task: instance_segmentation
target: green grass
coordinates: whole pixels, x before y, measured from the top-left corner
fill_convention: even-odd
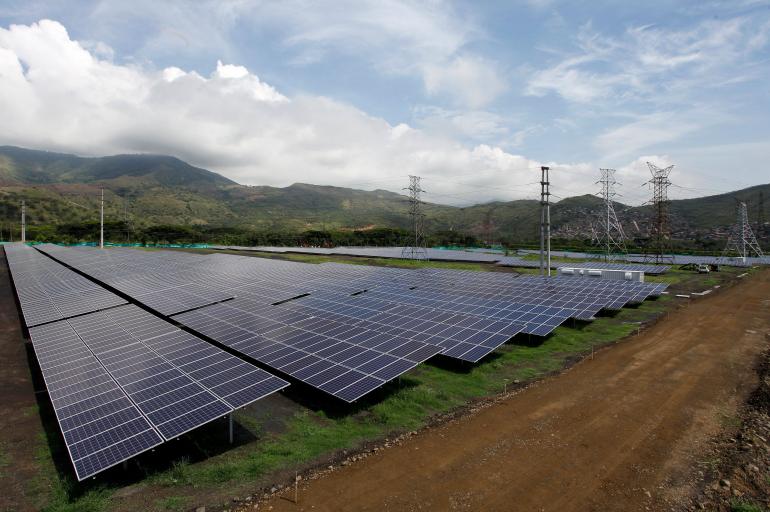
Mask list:
[[[93,488],[80,495],[75,482],[70,475],[60,475],[54,466],[51,445],[45,431],[41,431],[34,452],[34,457],[38,470],[36,477],[28,483],[30,495],[35,496],[41,512],[100,512],[107,509],[110,492],[102,487]],[[61,450],[60,437],[53,436],[53,450]]]
[[[161,499],[155,501],[155,505],[156,509],[160,510],[171,511],[180,511],[186,509],[188,504],[188,498],[183,496],[172,496]]]
[[[5,472],[5,468],[6,468],[11,464],[12,460],[11,454],[7,453],[5,445],[0,445],[0,477],[2,477]]]
[[[762,508],[761,506],[750,501],[741,499],[731,501],[730,510],[733,512],[762,512],[767,509]]]

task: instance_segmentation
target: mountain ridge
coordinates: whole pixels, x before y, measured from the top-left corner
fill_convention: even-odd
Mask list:
[[[409,228],[408,197],[382,188],[370,191],[327,185],[317,185],[299,182],[285,187],[241,185],[215,172],[190,165],[178,158],[166,155],[134,154],[88,157],[9,146],[0,146],[0,220],[11,224],[17,219],[20,199],[27,199],[29,221],[47,224],[91,222],[98,207],[98,191],[104,186],[107,218],[130,220],[135,225],[145,226],[162,224],[235,227],[248,230],[294,231],[340,229],[344,230],[369,229],[374,227]],[[539,230],[539,200],[522,199],[510,201],[498,201],[461,207],[432,203],[424,203],[426,229],[430,231],[450,231],[467,233],[483,240],[508,239],[535,239]],[[770,196],[770,183],[719,195],[670,201],[673,237],[721,237],[735,218],[735,198],[756,206],[760,193]],[[564,198],[552,205],[551,214],[554,237],[589,238],[592,218],[598,220],[602,205],[601,198],[587,194]],[[617,202],[617,210],[631,237],[643,237],[652,213],[650,206],[633,207]],[[770,201],[765,205],[764,218],[770,218]]]

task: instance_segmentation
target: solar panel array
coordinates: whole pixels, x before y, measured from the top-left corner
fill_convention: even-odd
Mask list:
[[[108,291],[69,269],[51,260],[25,244],[5,244],[6,256],[26,326],[30,327],[127,303],[122,298]]]
[[[129,262],[133,282],[119,284],[131,298],[141,302],[146,291],[145,284],[165,272],[184,286],[200,289],[200,295],[209,297],[225,294],[236,298],[197,307],[188,312],[156,308],[159,313],[172,315],[176,321],[263,364],[270,369],[306,382],[344,400],[353,401],[435,354],[475,363],[520,332],[544,337],[569,318],[590,319],[600,310],[620,307],[656,294],[656,284],[613,281],[564,280],[523,277],[508,273],[486,273],[440,269],[403,269],[332,263],[310,264],[216,253],[208,255],[163,251],[150,252],[116,248],[105,250],[43,246],[43,250],[99,280],[113,280],[122,275],[124,262]],[[384,355],[404,359],[398,364]]]
[[[191,264],[198,259],[195,255],[180,253],[173,258],[159,256],[158,253],[128,249],[106,249],[84,248],[71,249],[51,244],[38,245],[40,250],[100,282],[129,296],[136,301],[164,315],[170,315],[232,298],[233,294],[226,291],[216,290],[200,283],[202,277],[191,270]]]
[[[309,247],[287,247],[265,246],[246,247],[240,246],[217,246],[211,246],[216,249],[227,250],[250,251],[281,253],[297,253],[323,255],[335,255],[397,259],[402,258],[403,247],[339,247],[331,248]],[[431,260],[444,261],[485,262],[492,263],[499,259],[499,255],[487,252],[488,250],[461,250],[426,248],[427,258]]]
[[[387,335],[324,318],[294,312],[290,309],[261,305],[247,299],[238,299],[229,302],[210,306],[175,316],[175,320],[224,344],[258,361],[345,401],[351,403],[441,351],[439,347],[425,343]]]
[[[287,382],[228,353],[158,317],[124,301],[101,287],[24,244],[7,244],[5,250],[36,358],[78,479],[82,480],[288,386]],[[111,302],[83,301],[82,297],[104,297],[101,291],[116,299]]]

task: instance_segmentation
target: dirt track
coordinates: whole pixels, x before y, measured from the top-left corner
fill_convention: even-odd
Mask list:
[[[601,352],[561,375],[545,381],[473,415],[412,437],[408,441],[300,486],[300,504],[292,504],[293,491],[268,503],[277,511],[321,510],[382,511],[427,510],[583,511],[588,510],[668,510],[690,491],[692,473],[710,438],[732,419],[737,406],[757,382],[751,364],[770,338],[770,270],[765,270],[736,286],[699,300],[671,315],[631,341]]]

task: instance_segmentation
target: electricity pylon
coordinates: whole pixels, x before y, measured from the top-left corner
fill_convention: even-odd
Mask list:
[[[606,261],[610,261],[612,255],[616,253],[624,254],[627,252],[625,242],[626,236],[615,212],[613,203],[616,196],[615,186],[617,182],[615,178],[616,169],[600,169],[601,177],[597,184],[601,184],[602,188],[599,194],[604,203],[604,209],[601,224],[603,228],[597,235],[599,245],[605,249],[605,257]]]
[[[735,255],[744,260],[752,253],[759,257],[763,257],[763,253],[751,228],[748,218],[747,206],[745,202],[739,202],[738,207],[736,223],[731,227],[727,245],[723,251],[722,256],[724,258]]]
[[[653,198],[647,204],[653,205],[654,209],[654,220],[650,235],[651,241],[651,252],[645,253],[645,261],[650,261],[656,263],[670,262],[672,258],[667,254],[667,250],[670,249],[670,233],[667,190],[671,183],[669,176],[674,166],[672,165],[665,168],[660,168],[650,162],[646,162],[653,177],[647,182],[653,191]]]
[[[406,259],[427,260],[428,256],[424,232],[424,214],[422,210],[421,193],[425,190],[421,189],[420,183],[421,177],[410,175],[410,184],[408,188],[410,194],[409,201],[409,213],[413,231],[413,245],[404,247],[402,251],[401,257]]]

